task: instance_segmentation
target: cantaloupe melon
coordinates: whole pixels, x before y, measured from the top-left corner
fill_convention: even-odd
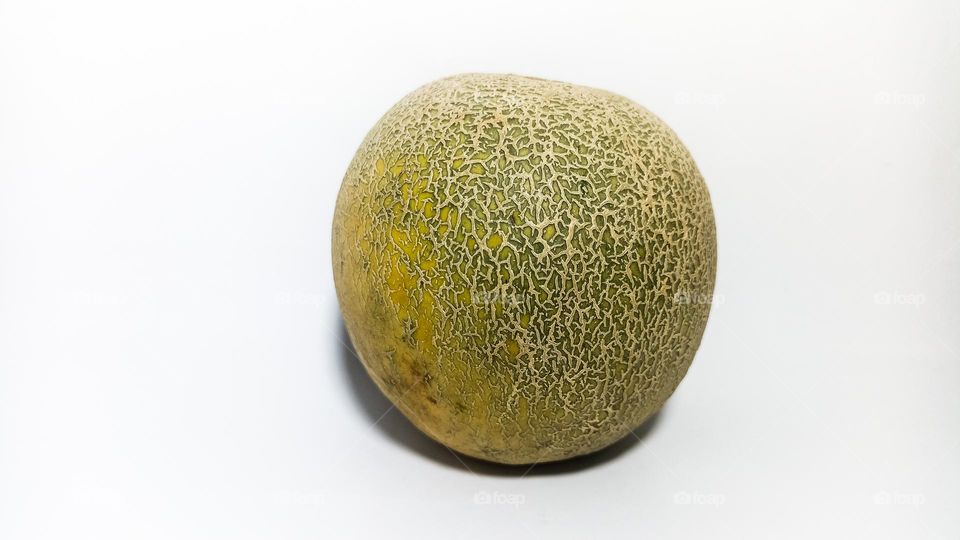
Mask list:
[[[713,211],[706,185],[687,149],[663,121],[630,100],[609,92],[565,83],[512,75],[470,74],[441,79],[412,92],[389,110],[368,134],[348,168],[338,196],[333,227],[334,276],[345,325],[366,370],[389,399],[424,433],[458,452],[494,462],[518,464],[554,461],[596,451],[622,438],[660,408],[685,375],[699,345],[707,320],[715,280],[716,238]]]

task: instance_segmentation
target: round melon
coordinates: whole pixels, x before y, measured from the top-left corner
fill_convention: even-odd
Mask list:
[[[600,450],[627,435],[660,408],[688,371],[707,322],[715,279],[716,243],[714,217],[707,188],[689,152],[670,128],[648,110],[623,97],[603,90],[516,75],[471,74],[445,78],[417,89],[390,109],[367,135],[347,170],[338,196],[333,226],[334,276],[345,325],[364,367],[385,395],[424,433],[457,452],[498,463],[525,464],[559,460]]]

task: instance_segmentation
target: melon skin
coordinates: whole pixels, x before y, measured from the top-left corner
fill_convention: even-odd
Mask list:
[[[365,368],[384,394],[424,433],[457,452],[497,463],[526,464],[555,461],[593,452],[620,440],[658,410],[679,384],[691,364],[707,322],[716,272],[716,234],[712,207],[706,185],[686,147],[663,121],[629,99],[598,89],[514,75],[465,74],[434,81],[404,97],[369,132],[349,166],[338,195],[333,226],[333,263],[337,294],[348,333]]]

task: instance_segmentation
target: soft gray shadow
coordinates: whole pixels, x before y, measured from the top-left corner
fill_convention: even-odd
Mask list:
[[[643,424],[618,442],[598,452],[566,460],[534,465],[504,465],[481,460],[457,453],[438,443],[421,432],[385,397],[369,376],[356,354],[341,318],[339,325],[340,353],[340,363],[343,374],[351,387],[356,403],[373,427],[398,445],[434,462],[453,468],[491,476],[524,476],[553,475],[574,473],[598,466],[617,458],[639,444],[657,425],[661,412],[656,413]]]

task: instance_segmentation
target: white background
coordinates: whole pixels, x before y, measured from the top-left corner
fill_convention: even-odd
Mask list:
[[[62,2],[0,0],[0,538],[613,538],[884,538],[953,539],[960,536],[960,302],[960,9],[956,2],[794,2],[776,9],[767,2],[640,3],[412,2]],[[630,97],[664,118],[689,146],[712,190],[719,236],[718,296],[703,343],[687,378],[654,422],[611,450],[576,462],[516,470],[460,459],[418,433],[378,394],[346,347],[331,279],[330,230],[335,194],[353,152],[380,115],[407,92],[438,77],[470,71],[512,72],[605,88]]]

